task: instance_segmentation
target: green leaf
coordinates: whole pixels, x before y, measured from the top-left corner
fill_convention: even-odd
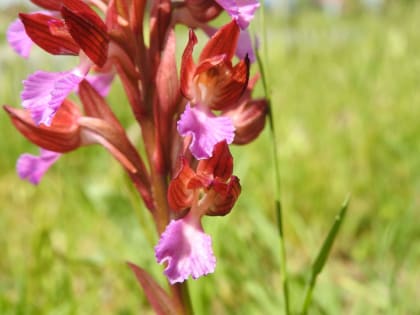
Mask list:
[[[320,274],[324,267],[329,255],[330,251],[335,240],[341,225],[344,219],[348,208],[350,197],[349,195],[344,202],[338,214],[336,215],[335,220],[312,266],[311,272],[305,293],[303,305],[301,314],[303,315],[307,313],[311,301],[313,289],[316,283],[317,276]]]

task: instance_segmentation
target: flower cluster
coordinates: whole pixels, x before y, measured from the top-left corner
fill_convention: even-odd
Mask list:
[[[56,72],[37,71],[23,80],[22,109],[4,106],[14,125],[26,138],[41,148],[39,156],[24,154],[18,159],[17,168],[19,176],[37,185],[45,173],[58,159],[60,155],[85,145],[100,144],[123,166],[153,217],[161,237],[155,249],[157,262],[166,264],[165,274],[171,284],[184,281],[190,276],[197,278],[214,271],[216,262],[212,249],[210,236],[204,233],[201,221],[202,216],[224,216],[230,212],[241,192],[239,180],[233,173],[233,160],[228,144],[246,144],[255,139],[264,128],[267,105],[265,99],[252,99],[252,90],[258,78],[249,79],[250,67],[255,58],[247,28],[259,4],[257,0],[185,0],[181,1],[159,0],[149,1],[141,0],[30,0],[40,7],[40,11],[19,14],[19,18],[9,26],[7,37],[11,47],[24,58],[28,58],[34,45],[53,55],[73,55],[77,65],[68,71]],[[136,122],[140,127],[146,158],[142,158],[105,99],[116,76],[120,79]],[[182,56],[180,72],[177,69],[175,24],[181,24],[189,27],[189,36]],[[210,37],[196,59],[193,54],[197,41],[196,31],[202,31]],[[208,24],[225,10],[232,20],[218,29]],[[68,98],[73,92],[81,102],[73,101]],[[149,21],[148,34],[144,24]]]

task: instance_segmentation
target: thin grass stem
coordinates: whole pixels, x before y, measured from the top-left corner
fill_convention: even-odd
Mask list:
[[[273,162],[274,166],[275,188],[275,210],[277,219],[277,223],[280,247],[280,269],[282,281],[284,305],[284,312],[286,315],[290,315],[290,311],[289,284],[287,266],[287,257],[284,237],[283,222],[283,217],[281,199],[281,192],[280,190],[281,186],[279,160],[276,144],[277,144],[274,119],[272,109],[270,80],[265,70],[264,62],[261,57],[258,50],[256,48],[256,56],[261,74],[262,81],[264,92],[268,105],[268,117],[270,134],[270,138],[272,146]],[[264,0],[260,9],[261,25],[261,34],[264,42],[262,51],[263,53],[265,62],[268,62],[268,55],[267,44],[268,44],[264,10],[265,5]]]

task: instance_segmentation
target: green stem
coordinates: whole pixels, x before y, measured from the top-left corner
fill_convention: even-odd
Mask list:
[[[276,198],[275,204],[277,217],[279,235],[280,249],[280,262],[281,266],[280,267],[282,278],[282,282],[284,302],[284,311],[286,315],[290,315],[290,308],[289,287],[287,267],[287,258],[283,233],[282,216],[282,210],[280,200]]]
[[[262,81],[264,92],[268,105],[268,117],[271,143],[272,143],[275,183],[275,208],[277,220],[280,249],[280,269],[282,281],[284,304],[284,314],[289,315],[290,313],[290,309],[289,286],[287,266],[287,257],[284,237],[282,205],[281,203],[280,188],[281,184],[280,179],[280,174],[279,159],[276,144],[277,144],[274,120],[272,111],[271,94],[271,89],[269,86],[269,81],[265,71],[264,64],[257,50],[256,52],[257,60],[261,73]],[[260,11],[261,17],[262,34],[264,41],[263,50],[265,62],[268,60],[267,45],[267,34],[264,17],[264,4],[263,4]]]
[[[307,313],[310,303],[311,305],[313,289],[315,285],[316,280],[316,276],[311,272],[310,278],[306,287],[304,295],[304,300],[301,315],[307,314]]]
[[[184,309],[184,314],[187,315],[192,315],[194,314],[190,297],[188,285],[188,281],[185,282],[180,284],[181,288],[182,298]]]

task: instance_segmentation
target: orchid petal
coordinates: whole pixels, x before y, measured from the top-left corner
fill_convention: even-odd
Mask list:
[[[245,59],[246,56],[248,56],[250,63],[254,63],[256,61],[256,57],[254,51],[250,34],[248,30],[241,30],[239,37],[236,51],[236,55],[237,55],[239,59]]]
[[[216,260],[212,250],[211,239],[209,235],[205,234],[202,228],[199,216],[194,216],[191,211],[187,216],[179,220],[172,220],[166,228],[161,237],[158,244],[155,248],[155,255],[158,263],[163,263],[167,262],[167,266],[164,272],[171,284],[185,281],[190,276],[195,279],[215,271]]]
[[[221,142],[217,143],[214,147],[213,153],[211,158],[200,161],[197,166],[196,172],[202,176],[210,176],[214,179],[216,177],[223,181],[227,181],[232,175],[233,171],[233,158],[226,141]]]
[[[235,20],[236,20],[238,24],[241,29],[246,29],[253,18],[256,10],[259,8],[260,4],[258,0],[215,0],[222,8],[226,10],[229,15]]]
[[[209,158],[212,154],[214,145],[221,141],[225,140],[228,144],[232,143],[234,136],[234,132],[235,130],[231,118],[219,116],[219,117],[214,116],[211,112],[207,112],[198,107],[191,108],[191,107],[188,103],[177,124],[177,129],[181,136],[185,136],[192,135],[192,141],[190,147],[191,152],[196,159],[200,159]]]
[[[170,182],[168,188],[168,192],[167,196],[169,205],[173,211],[180,211],[192,206],[194,195],[191,190],[188,186],[191,180],[195,175],[194,171],[191,168],[185,158],[181,158],[181,168],[175,176]]]
[[[36,124],[44,123],[44,124],[49,126],[57,110],[65,99],[78,85],[84,77],[77,68],[75,70],[55,73],[51,72],[37,71],[31,75],[23,82],[24,88],[21,94],[22,101],[22,106],[26,109],[30,110],[33,119]]]
[[[11,23],[7,31],[7,40],[9,44],[15,52],[24,58],[28,58],[32,47],[33,46],[33,42],[27,34],[25,30],[24,25],[20,19],[16,19],[15,21]]]
[[[28,154],[22,154],[19,158],[16,165],[18,175],[23,179],[25,179],[35,185],[39,183],[41,179],[46,172],[57,160],[62,154],[42,149],[41,148],[39,156]]]
[[[226,60],[231,60],[235,53],[240,31],[240,27],[236,21],[232,21],[219,28],[211,37],[202,50],[199,57],[199,63],[207,59],[210,59],[217,56],[225,55]]]
[[[108,73],[87,74],[86,79],[102,97],[106,97],[109,93],[111,86],[113,80],[115,76],[114,72],[106,72]]]

